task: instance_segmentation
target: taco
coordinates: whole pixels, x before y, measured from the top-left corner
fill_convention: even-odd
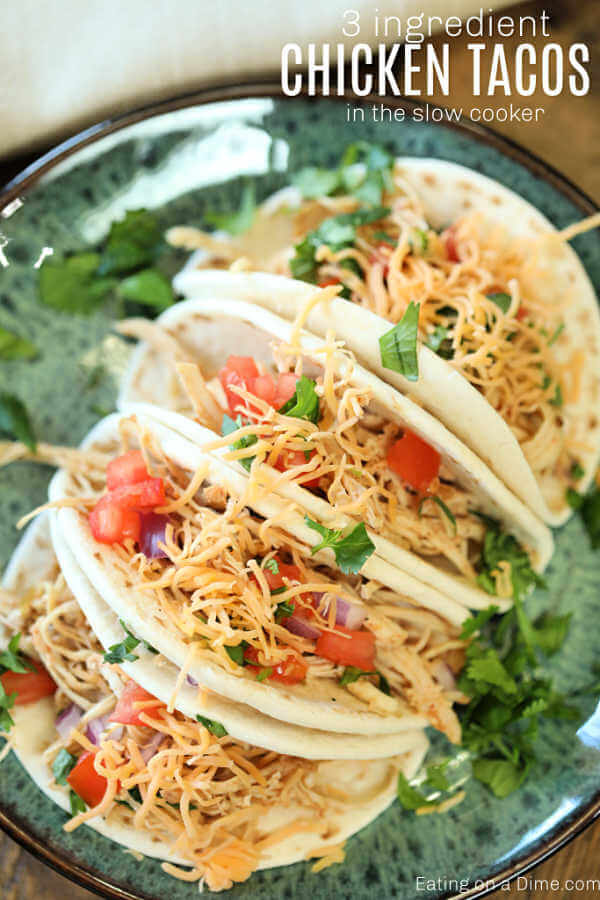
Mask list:
[[[66,585],[50,543],[47,520],[41,519],[29,530],[16,552],[2,583],[3,659],[2,689],[10,693],[15,704],[6,706],[2,728],[8,732],[8,745],[43,792],[71,815],[64,827],[69,832],[85,824],[133,852],[161,859],[166,872],[185,881],[199,881],[217,892],[247,879],[253,871],[320,856],[318,867],[343,859],[343,841],[377,817],[394,799],[398,772],[411,779],[420,766],[428,744],[422,731],[414,731],[403,752],[386,759],[308,759],[300,755],[309,745],[297,728],[297,753],[285,755],[230,735],[221,723],[206,716],[189,716],[161,701],[131,679],[130,672],[147,677],[149,686],[165,681],[157,665],[143,667],[142,660],[105,663],[97,635]],[[102,608],[85,586],[83,593],[100,622]]]
[[[487,608],[492,593],[503,606],[537,580],[552,554],[552,534],[463,443],[412,400],[359,365],[330,332],[325,339],[317,338],[258,306],[222,299],[216,301],[202,300],[182,302],[139,330],[147,339],[134,353],[119,398],[124,410],[132,400],[146,400],[187,415],[168,416],[168,425],[212,452],[220,449],[226,460],[241,462],[263,492],[270,489],[299,504],[312,519],[332,530],[362,523],[381,558],[423,583],[472,608]],[[199,423],[224,430],[222,440],[214,442]],[[138,331],[136,323],[129,323],[128,331]]]
[[[113,457],[106,471],[92,466],[84,476],[59,472],[49,488],[62,536],[89,582],[138,639],[145,641],[202,686],[286,722],[325,731],[367,735],[396,734],[432,724],[454,741],[460,740],[460,728],[453,704],[467,699],[456,687],[455,676],[464,663],[465,641],[460,638],[461,623],[469,616],[465,608],[405,575],[375,554],[363,528],[351,532],[337,556],[331,548],[317,549],[321,537],[305,523],[304,510],[272,493],[258,496],[249,477],[141,412],[137,417],[112,417],[97,425],[83,446]],[[429,610],[415,598],[429,599]]]
[[[295,238],[284,252],[245,260],[254,268],[304,280],[287,282],[268,275],[201,271],[219,263],[208,248],[176,277],[175,286],[185,297],[236,298],[260,304],[285,317],[301,317],[311,331],[323,337],[331,327],[365,366],[415,399],[480,456],[507,486],[549,525],[560,525],[572,512],[566,496],[570,487],[584,493],[594,476],[600,456],[600,420],[596,413],[600,397],[600,317],[594,289],[568,240],[597,223],[597,217],[559,232],[530,203],[491,179],[459,165],[439,160],[403,158],[394,161],[389,154],[367,178],[386,177],[379,210],[364,206],[367,198],[341,183],[328,180],[336,195],[325,196],[314,178],[297,179],[304,190],[312,183],[313,193],[304,200],[298,190],[281,198],[294,209]],[[418,306],[419,351],[411,368],[391,370],[380,357],[379,339],[406,315],[413,302]],[[315,305],[311,285],[336,285],[349,302],[322,294],[323,303]]]

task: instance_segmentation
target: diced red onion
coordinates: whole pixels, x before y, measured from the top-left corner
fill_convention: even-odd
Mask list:
[[[145,763],[147,763],[157,752],[164,739],[163,733],[156,731],[148,743],[139,750]]]
[[[141,515],[141,533],[139,544],[141,552],[148,558],[163,558],[167,556],[166,552],[158,545],[165,542],[165,531],[168,520],[167,515],[150,512]]]
[[[93,719],[88,722],[85,735],[94,745],[98,745],[101,734],[106,728],[108,724],[110,714],[108,713],[104,715]]]
[[[352,603],[338,596],[336,598],[336,624],[347,628],[350,630],[359,630],[367,615],[367,610],[363,607],[357,604]],[[313,599],[315,607],[318,608],[324,595],[321,593],[313,593]],[[326,603],[323,609],[319,610],[320,614],[326,619],[329,607],[329,603]]]
[[[192,676],[188,674],[186,677],[186,681],[193,687],[198,687],[199,682],[195,680]]]
[[[298,636],[306,638],[310,640],[317,640],[322,632],[305,618],[295,614],[284,619],[282,623],[289,631]]]
[[[73,703],[67,707],[57,716],[55,724],[57,730],[61,738],[65,739],[76,726],[82,717],[83,710]]]
[[[456,679],[450,667],[442,660],[437,660],[432,667],[432,671],[437,681],[444,690],[453,690],[456,686]]]

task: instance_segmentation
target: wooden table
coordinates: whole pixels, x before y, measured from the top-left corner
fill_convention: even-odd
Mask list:
[[[597,87],[595,93],[583,98],[572,98],[566,94],[552,98],[535,95],[527,101],[527,105],[545,107],[545,113],[538,123],[504,124],[494,123],[493,127],[534,152],[574,181],[600,204],[600,92]],[[556,900],[575,896],[564,889],[566,879],[600,879],[600,822],[529,874],[527,886],[513,884],[510,891],[500,890],[492,895],[495,900],[513,896],[525,900],[551,897]],[[92,900],[92,894],[67,881],[37,861],[0,832],[0,900]],[[552,39],[566,46],[576,42],[588,43],[593,61],[600,53],[600,33],[597,0],[556,0],[548,3],[529,2],[518,8],[518,13],[535,15],[545,8],[550,14]],[[469,108],[484,104],[471,97],[471,60],[466,48],[467,40],[454,39],[452,52],[455,78],[452,98],[435,97],[431,100],[446,106]],[[495,107],[506,105],[507,98],[485,98],[485,105]],[[22,166],[4,165],[4,182]],[[559,882],[559,890],[545,890],[544,883]],[[505,39],[506,48],[516,46],[519,39]],[[576,894],[582,898],[591,897],[594,892]],[[534,41],[539,47],[545,39],[539,38]],[[440,44],[442,39],[434,39],[433,43]]]

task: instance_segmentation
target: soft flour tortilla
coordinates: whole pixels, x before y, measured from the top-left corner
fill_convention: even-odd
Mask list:
[[[458,483],[472,491],[482,512],[499,521],[529,551],[536,571],[543,571],[553,553],[553,540],[548,529],[491,471],[481,460],[452,433],[412,400],[356,363],[351,378],[352,384],[371,391],[371,407],[386,418],[415,432],[438,451]],[[173,306],[157,320],[167,339],[175,338],[186,359],[199,364],[206,378],[214,377],[229,355],[250,355],[272,366],[272,342],[277,341],[289,342],[293,330],[290,322],[262,308],[243,302],[224,298],[219,300],[190,300]],[[182,391],[170,378],[173,360],[170,349],[166,359],[159,346],[142,343],[134,352],[119,400],[123,410],[136,409],[129,404],[134,400],[151,402],[162,408],[183,410],[185,401]],[[382,535],[368,530],[379,556],[409,575],[471,608],[487,608],[491,596],[477,586],[397,545]],[[275,488],[281,495],[300,503],[313,517],[327,525],[341,517],[329,504],[302,487],[286,483]],[[323,340],[303,331],[300,338],[305,361],[317,371],[323,358],[318,352]],[[206,432],[189,419],[170,416],[168,425],[202,446]],[[337,373],[345,375],[350,365],[342,352],[332,356]],[[275,478],[277,473],[263,466]]]
[[[139,660],[120,662],[120,668],[131,678],[166,704],[172,702],[176,709],[193,720],[198,715],[222,723],[229,734],[237,740],[283,754],[299,756],[307,759],[350,760],[384,758],[407,752],[422,744],[422,730],[417,728],[397,734],[368,736],[330,733],[312,728],[302,728],[264,715],[252,708],[220,696],[213,692],[200,690],[185,681],[177,686],[178,672],[173,664],[161,659],[159,664],[156,656],[141,645],[134,650]],[[116,615],[100,596],[78,565],[59,528],[55,513],[51,525],[53,544],[62,572],[69,587],[76,597],[97,638],[106,650],[123,639],[123,630]]]
[[[426,346],[419,344],[419,380],[414,383],[380,365],[378,338],[391,327],[388,321],[341,298],[313,307],[306,321],[307,328],[322,337],[330,328],[347,344],[366,367],[421,404],[482,458],[505,484],[544,521],[553,526],[562,524],[572,512],[565,499],[565,485],[550,475],[538,484],[516,439],[503,419],[465,378]],[[580,491],[588,490],[600,458],[600,417],[596,414],[600,401],[600,314],[594,289],[576,252],[564,240],[540,243],[543,252],[542,265],[547,277],[540,279],[538,295],[534,299],[545,306],[564,304],[565,297],[571,298],[571,313],[565,321],[565,328],[553,348],[559,362],[567,363],[574,351],[584,350],[586,358],[578,401],[566,397],[561,411],[578,439],[585,474],[578,483]],[[431,159],[401,158],[397,161],[399,173],[409,191],[416,191],[430,225],[439,230],[466,213],[479,213],[490,227],[501,225],[512,238],[528,238],[556,233],[554,226],[530,203],[492,179],[457,164]],[[194,269],[193,262],[174,278],[175,289],[186,297],[206,299],[233,298],[254,303],[293,320],[314,293],[315,286],[274,275]]]
[[[374,760],[357,756],[322,762],[319,768],[319,777],[323,785],[333,785],[352,799],[345,803],[332,803],[332,809],[323,822],[323,830],[318,833],[296,835],[264,852],[259,868],[269,868],[301,861],[317,848],[336,845],[367,825],[389,806],[395,797],[397,772],[401,771],[409,780],[417,772],[427,751],[428,741],[421,730],[411,732],[409,741],[402,750],[402,740],[395,745],[394,757]],[[15,724],[11,732],[13,748],[24,768],[45,794],[67,812],[71,810],[68,789],[55,785],[43,756],[44,752],[55,739],[55,710],[52,698],[44,698],[36,703],[12,709]],[[48,518],[44,516],[30,526],[12,557],[1,584],[8,591],[25,591],[55,573],[56,561],[50,540]],[[185,860],[171,856],[164,844],[131,824],[131,812],[119,806],[107,818],[97,817],[86,824],[105,836],[128,848],[148,856],[189,865]],[[287,742],[294,732],[299,738],[294,751],[275,750],[309,758],[328,759],[311,754],[310,743],[315,742],[325,751],[339,737],[315,732],[302,735],[302,729],[283,725],[269,722],[254,711],[245,709],[251,721],[245,734],[234,735],[233,726],[229,733],[241,740],[251,742],[250,736],[263,726]],[[111,630],[121,637],[112,617],[83,574],[73,575],[75,565],[62,544],[60,556],[85,598],[81,608],[91,611],[90,621],[97,635],[110,639]],[[124,663],[122,668],[143,685],[142,677],[147,676],[147,686],[171,689],[176,677],[175,671],[150,672],[152,654],[133,663]],[[300,805],[271,808],[260,822],[264,835],[297,818],[307,816]],[[230,724],[240,720],[242,706],[231,702],[227,707],[208,706],[203,709],[210,718],[213,711],[224,711],[221,721],[230,713]],[[360,738],[343,735],[342,740],[359,750]],[[388,736],[377,736],[374,740],[387,742],[390,749],[392,745]],[[187,714],[188,710],[182,708],[178,698],[177,707]]]
[[[305,727],[321,730],[363,735],[393,734],[427,725],[423,718],[414,714],[405,706],[396,715],[383,716],[367,711],[367,706],[332,679],[319,679],[307,684],[288,685],[272,684],[229,672],[213,662],[209,651],[187,644],[179,633],[165,624],[164,616],[157,600],[139,590],[119,571],[115,549],[94,539],[90,530],[87,516],[72,507],[63,507],[58,512],[59,527],[76,561],[102,598],[119,618],[126,622],[136,636],[148,642],[200,684],[221,695],[249,705],[269,716]],[[154,420],[146,419],[141,422],[160,443],[163,453],[183,468],[192,472],[209,463],[208,479],[238,494],[245,490],[245,476],[224,465],[221,461],[202,452],[200,448]],[[287,530],[306,544],[314,544],[314,532],[303,524],[303,515],[273,493],[253,503],[260,515],[270,517],[285,511]],[[117,451],[118,416],[113,415],[97,425],[84,441],[83,447],[103,447],[108,453]],[[407,577],[385,561],[371,557],[364,568],[372,567],[372,577],[401,592]],[[50,486],[50,496],[53,501],[78,495],[78,488],[66,472],[58,472]],[[457,611],[461,622],[468,616],[467,611],[440,594],[440,601],[451,610]],[[335,566],[332,550],[324,550],[315,555],[314,559]],[[429,592],[416,581],[417,588],[427,596]]]

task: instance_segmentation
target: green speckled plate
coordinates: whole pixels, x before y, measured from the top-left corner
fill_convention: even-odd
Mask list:
[[[28,336],[42,349],[38,360],[0,363],[0,389],[18,394],[29,407],[37,433],[49,442],[75,444],[114,401],[117,381],[129,347],[111,332],[110,308],[87,318],[59,314],[37,303],[36,270],[44,253],[76,250],[98,239],[125,209],[145,206],[157,209],[163,225],[200,223],[205,208],[227,208],[238,201],[243,176],[253,175],[262,198],[286,183],[290,172],[306,164],[332,165],[345,144],[358,138],[389,143],[401,154],[438,157],[462,163],[490,175],[524,196],[559,227],[595,210],[593,204],[557,174],[506,141],[476,126],[451,127],[416,123],[346,123],[346,100],[281,99],[271,87],[259,86],[188,97],[93,128],[54,151],[16,179],[0,198],[0,325]],[[379,820],[349,842],[346,862],[313,876],[308,863],[257,874],[228,895],[245,900],[306,900],[467,896],[479,894],[539,861],[574,835],[600,812],[600,720],[591,701],[581,706],[584,725],[575,736],[572,722],[546,724],[539,740],[539,762],[525,786],[506,800],[495,800],[479,783],[470,784],[467,799],[447,814],[417,817],[393,806]],[[39,792],[14,758],[8,758],[0,768],[0,823],[16,839],[66,875],[109,897],[178,899],[197,895],[197,886],[174,881],[152,860],[138,861],[86,827],[68,835],[61,828],[66,816]],[[558,689],[570,691],[591,681],[600,628],[600,557],[592,553],[578,520],[573,520],[557,534],[556,553],[549,571],[549,591],[532,597],[532,608],[573,612],[572,631],[552,666]],[[17,541],[14,521],[45,499],[50,469],[22,462],[0,471],[0,565],[4,565]],[[600,288],[600,237],[593,232],[576,240],[575,246],[596,286]]]

